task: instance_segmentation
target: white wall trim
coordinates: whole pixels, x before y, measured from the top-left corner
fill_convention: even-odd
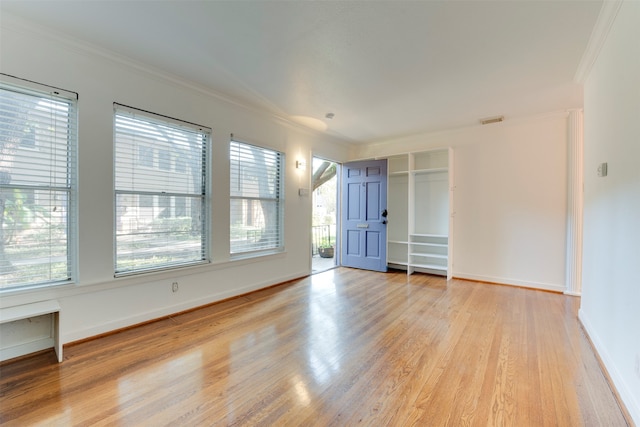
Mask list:
[[[585,82],[604,44],[619,10],[624,0],[605,0],[603,4],[584,53],[579,64],[574,77],[574,81],[581,84]]]
[[[139,313],[133,316],[126,317],[103,323],[99,325],[62,334],[61,339],[63,343],[68,343],[89,338],[139,324],[182,312],[245,294],[308,276],[307,273],[300,272],[290,275],[257,283],[253,283],[242,287],[226,290],[169,306],[161,307],[160,309]]]
[[[581,292],[569,291],[566,291],[562,292],[566,295],[571,296],[581,297],[582,295],[582,293]]]
[[[567,125],[568,132],[567,139],[567,156],[568,160],[567,169],[567,235],[566,266],[566,294],[573,295],[580,295],[582,287],[582,258],[584,191],[583,179],[584,157],[583,114],[582,110],[570,110]]]
[[[510,286],[529,288],[555,292],[564,293],[565,287],[561,285],[543,283],[504,278],[500,277],[486,276],[472,274],[462,273],[454,271],[453,278],[464,279]]]
[[[581,308],[578,313],[578,317],[585,331],[592,343],[595,350],[603,363],[612,382],[620,398],[624,404],[632,419],[636,424],[640,425],[640,405],[639,396],[634,396],[631,392],[624,378],[616,368],[616,365],[607,351],[605,346],[593,327],[586,314]]]

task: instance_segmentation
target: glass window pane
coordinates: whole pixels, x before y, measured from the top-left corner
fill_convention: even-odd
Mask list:
[[[201,260],[205,257],[203,242],[201,213],[202,209],[201,199],[194,197],[187,198],[179,197],[185,205],[185,216],[176,216],[171,209],[167,207],[175,204],[176,197],[170,196],[159,196],[157,205],[135,207],[127,206],[132,195],[119,194],[116,198],[117,204],[123,214],[118,217],[117,221],[119,225],[116,235],[116,243],[118,248],[116,264],[119,272],[130,272],[188,263]]]

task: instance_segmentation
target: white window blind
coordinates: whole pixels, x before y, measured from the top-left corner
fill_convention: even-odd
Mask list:
[[[276,252],[283,250],[283,191],[284,181],[283,176],[284,154],[279,152],[235,141],[230,141],[230,248],[231,254],[244,254],[252,252]]]
[[[211,129],[116,104],[115,105],[115,275],[121,275],[207,262],[209,257],[208,240],[208,206],[207,199],[208,151]]]
[[[70,282],[74,269],[74,251],[76,167],[77,119],[77,94],[4,75],[0,75],[0,289],[60,284]]]

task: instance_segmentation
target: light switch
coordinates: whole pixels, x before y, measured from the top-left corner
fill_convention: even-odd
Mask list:
[[[598,177],[606,177],[607,175],[607,163],[605,162],[599,165],[597,170],[598,174]]]
[[[304,197],[309,196],[309,189],[305,188],[299,188],[299,196],[300,196]]]

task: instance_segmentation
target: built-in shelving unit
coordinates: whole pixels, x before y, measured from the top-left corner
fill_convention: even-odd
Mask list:
[[[388,204],[389,208],[388,247],[388,266],[394,268],[406,269],[408,273],[421,272],[451,276],[451,234],[452,186],[451,179],[452,153],[450,149],[437,150],[404,154],[388,158],[389,174]]]

